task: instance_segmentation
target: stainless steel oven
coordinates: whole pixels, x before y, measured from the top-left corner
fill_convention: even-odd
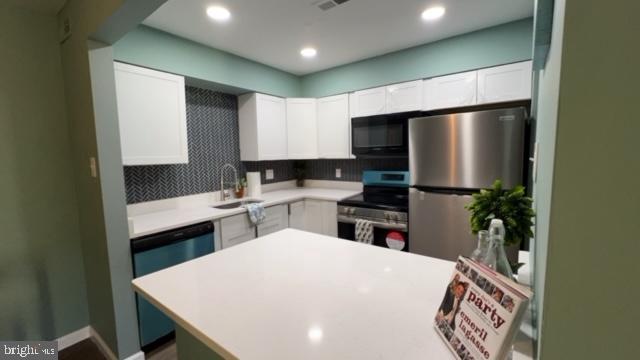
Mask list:
[[[406,212],[394,211],[389,211],[360,207],[343,206],[339,204],[338,209],[338,237],[344,239],[351,240],[355,240],[355,225],[356,219],[362,219],[370,221],[373,226],[373,245],[398,250],[405,251],[409,251],[408,215]]]
[[[363,220],[369,222],[373,228],[373,245],[409,252],[408,218],[408,197],[409,173],[405,171],[378,171],[368,170],[363,172],[363,193],[338,201],[338,237],[349,240],[356,240],[356,220]]]
[[[352,153],[357,157],[398,157],[407,156],[408,152],[408,118],[419,116],[420,112],[408,112],[406,113],[400,113],[351,118]]]

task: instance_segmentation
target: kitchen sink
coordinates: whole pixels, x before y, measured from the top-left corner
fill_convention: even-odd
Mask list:
[[[243,201],[238,201],[221,205],[213,206],[212,207],[216,209],[233,209],[238,208],[245,205],[250,204],[264,202],[261,200],[241,200]]]

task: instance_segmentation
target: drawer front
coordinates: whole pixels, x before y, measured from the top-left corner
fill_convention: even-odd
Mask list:
[[[262,224],[258,225],[258,236],[262,236],[288,228],[288,216],[287,205],[279,205],[277,206],[273,206],[265,209],[266,215],[265,221]]]
[[[248,240],[255,238],[255,227],[249,220],[248,215],[246,213],[224,218],[223,218],[220,223],[221,230],[222,246],[224,248],[235,245]]]
[[[222,248],[225,249],[242,243],[251,240],[255,239],[255,230],[251,229],[253,230],[245,233],[236,237],[228,238],[223,238],[222,243]]]

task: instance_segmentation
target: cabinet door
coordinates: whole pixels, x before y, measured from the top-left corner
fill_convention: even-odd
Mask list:
[[[305,200],[304,208],[305,226],[305,230],[311,232],[324,235],[333,236],[337,236],[337,203],[332,201],[312,200]]]
[[[323,209],[323,201],[315,200],[305,200],[304,214],[305,220],[305,230],[311,232],[319,234],[324,234]]]
[[[236,245],[255,238],[256,236],[256,230],[254,225],[250,222],[247,213],[241,214],[225,218],[220,221],[222,246],[223,249]]]
[[[306,230],[305,225],[305,201],[300,201],[289,204],[289,227],[300,230]]]
[[[477,75],[476,71],[462,73],[433,78],[424,81],[423,102],[423,110],[428,110],[459,107],[473,105],[477,103],[476,99],[477,83]]]
[[[188,153],[185,96],[184,77],[120,63],[114,63],[117,104],[122,154],[124,165],[144,165],[188,163]]]
[[[257,130],[258,144],[258,154],[259,160],[283,160],[288,158],[287,147],[287,134],[286,111],[285,100],[281,98],[260,94],[256,94],[256,101]]]
[[[288,226],[288,212],[287,205],[278,205],[276,206],[272,206],[265,209],[266,215],[264,222],[258,225],[257,230],[258,237],[264,236],[287,228]]]
[[[354,117],[358,117],[382,114],[386,113],[386,87],[379,87],[365,90],[357,91],[354,94],[355,109],[352,115]]]
[[[312,159],[317,158],[318,154],[317,145],[317,120],[316,99],[306,98],[288,98],[286,101],[286,114],[288,146],[288,159]]]
[[[406,82],[398,84],[390,85],[386,87],[386,113],[392,113],[421,110],[422,106],[422,87],[423,89],[422,80],[415,80],[417,81]]]
[[[350,127],[349,104],[349,94],[339,95],[321,98],[317,100],[317,114],[318,158],[341,159],[345,159],[350,157]]]
[[[478,70],[478,103],[481,104],[530,99],[531,95],[532,61],[528,61],[511,64]]]
[[[323,234],[334,237],[338,237],[337,212],[337,203],[330,201],[323,201],[323,217],[322,215],[323,222]]]

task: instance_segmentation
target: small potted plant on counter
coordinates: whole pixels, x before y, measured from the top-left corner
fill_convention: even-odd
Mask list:
[[[240,179],[237,184],[236,184],[234,193],[236,198],[240,198],[244,197],[246,188],[247,186],[247,181],[244,177]]]
[[[306,175],[306,163],[307,162],[298,160],[293,163],[294,176],[296,180],[296,185],[299,187],[303,187]]]
[[[517,254],[518,246],[523,239],[532,237],[532,220],[535,215],[532,205],[533,199],[526,195],[524,186],[519,185],[510,190],[503,190],[501,180],[496,180],[491,189],[484,189],[473,195],[473,201],[465,207],[471,212],[470,222],[472,233],[477,235],[479,231],[488,229],[492,219],[502,219],[505,229],[504,244],[505,248],[510,248],[507,252],[513,254],[517,260]],[[511,262],[511,268],[515,274],[518,268],[522,265],[514,262],[512,257]]]

